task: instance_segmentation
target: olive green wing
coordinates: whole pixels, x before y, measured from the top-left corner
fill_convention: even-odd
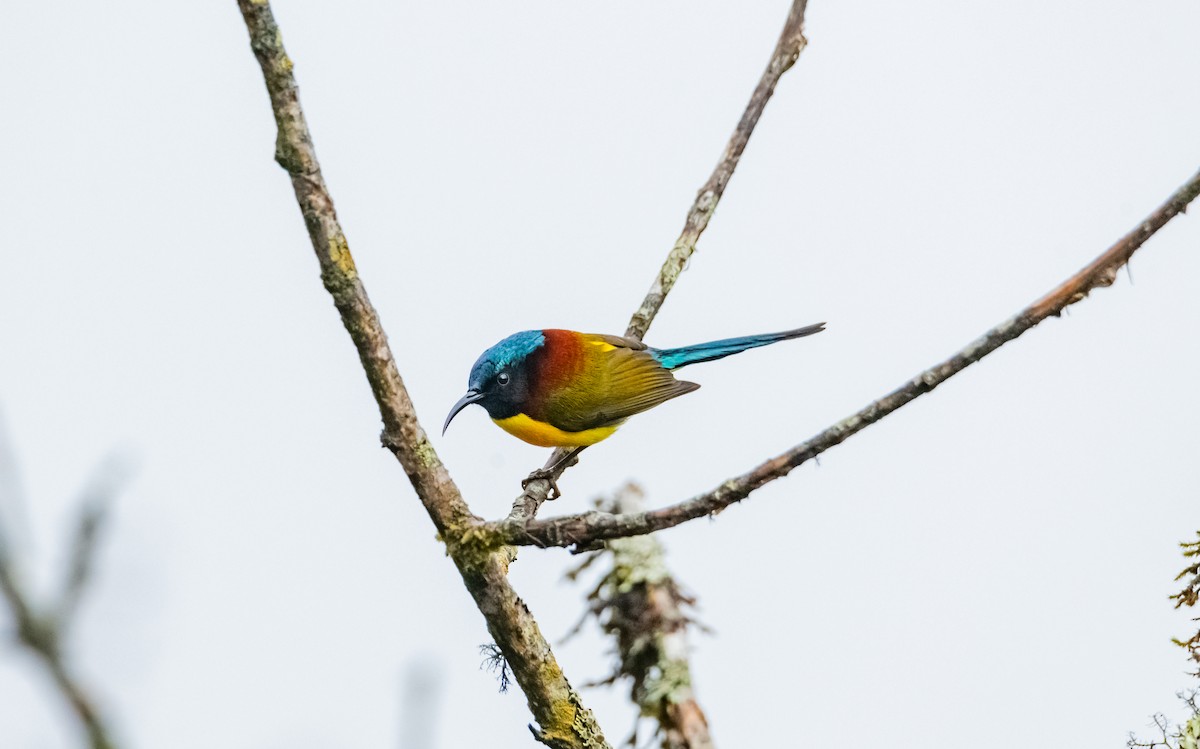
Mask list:
[[[678,380],[656,360],[640,341],[609,336],[594,336],[599,346],[588,354],[588,365],[570,386],[561,389],[546,404],[546,412],[554,425],[567,431],[577,431],[619,424],[629,417],[699,388],[699,384]]]

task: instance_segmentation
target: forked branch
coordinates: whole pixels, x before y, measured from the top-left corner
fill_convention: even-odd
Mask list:
[[[98,539],[118,484],[108,476],[102,476],[108,480],[94,482],[81,502],[69,551],[69,562],[57,600],[45,605],[35,597],[20,573],[20,565],[13,542],[13,530],[7,526],[4,516],[0,513],[0,597],[11,613],[18,642],[34,655],[50,676],[55,688],[62,696],[87,737],[90,749],[115,749],[116,745],[109,722],[67,656],[64,640],[75,620],[79,604],[93,578]],[[0,455],[0,467],[15,471],[15,459]],[[21,501],[18,497],[5,498],[0,503],[15,506]],[[5,450],[5,442],[0,438],[0,451]]]
[[[949,358],[920,373],[899,388],[802,443],[739,476],[729,479],[711,491],[673,505],[645,512],[618,514],[592,512],[520,523],[509,521],[486,524],[484,530],[509,544],[520,545],[588,547],[598,541],[655,532],[700,517],[712,515],[749,496],[756,489],[786,475],[796,467],[830,449],[922,395],[1047,319],[1059,315],[1069,306],[1084,299],[1092,290],[1113,284],[1119,270],[1144,243],[1200,195],[1200,171],[1135,228],[1074,275],[1010,319],[997,326]]]
[[[780,79],[794,65],[807,43],[803,30],[807,0],[794,0],[774,50],[716,167],[706,182],[700,189],[687,215],[684,227],[639,307],[633,314],[625,332],[626,337],[642,339],[695,250],[700,236],[705,230]],[[550,492],[550,481],[538,480],[529,483],[515,501],[508,521],[523,523],[533,519]],[[562,461],[568,453],[564,448],[554,452],[546,464],[547,468]],[[555,480],[568,468],[568,463],[555,472]]]

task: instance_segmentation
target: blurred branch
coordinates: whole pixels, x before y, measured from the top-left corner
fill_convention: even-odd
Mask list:
[[[72,539],[67,567],[57,605],[57,618],[63,622],[71,621],[92,578],[93,561],[96,555],[98,541],[107,519],[113,498],[117,496],[121,488],[129,479],[129,467],[121,460],[111,459],[99,469],[85,490],[78,504],[79,512]]]
[[[15,446],[9,442],[9,434],[1,411],[0,413],[0,555],[19,556],[22,538],[27,535],[28,521],[25,511],[26,506],[24,490],[22,485]]]
[[[292,66],[268,0],[238,0],[255,56],[261,68],[277,125],[276,160],[288,173],[321,270],[322,279],[357,350],[384,424],[382,442],[400,462],[486,621],[489,632],[510,665],[540,728],[531,728],[538,739],[549,746],[576,749],[608,746],[592,715],[566,679],[533,616],[506,579],[509,554],[502,547],[480,544],[474,533],[475,518],[424,432],[396,365],[385,332],[358,273],[321,172],[299,97]]]
[[[510,521],[486,524],[483,529],[505,543],[520,545],[587,547],[600,540],[646,534],[716,513],[750,495],[756,489],[779,478],[930,391],[964,369],[1036,326],[1048,317],[1060,315],[1067,307],[1086,298],[1092,290],[1113,284],[1119,270],[1144,243],[1200,195],[1200,175],[1199,171],[1141,223],[1081,270],[1010,319],[998,325],[948,359],[924,371],[894,391],[802,443],[706,493],[664,508],[643,512],[618,514],[594,512],[519,523]]]
[[[98,537],[101,529],[107,518],[107,503],[94,496],[81,504],[73,541],[70,547],[71,551],[68,568],[58,606],[58,618],[62,621],[67,621],[72,618],[86,589],[92,578],[92,561],[95,557]]]
[[[663,548],[653,536],[639,536],[609,541],[604,550],[587,559],[583,566],[590,566],[602,555],[611,554],[612,566],[589,595],[589,613],[597,618],[603,630],[615,639],[619,664],[606,684],[627,676],[632,682],[630,695],[642,715],[656,720],[662,749],[714,749],[706,717],[695,697],[688,657],[687,628],[692,622],[684,611],[684,606],[693,606],[695,601],[683,592],[666,567]],[[641,508],[643,493],[637,485],[631,483],[619,490],[609,505],[615,513],[635,512]],[[576,577],[582,569],[577,569],[570,577]]]
[[[116,489],[112,483],[95,484],[81,503],[69,552],[70,560],[59,601],[45,610],[34,601],[21,577],[11,542],[11,531],[0,516],[0,594],[12,614],[18,642],[31,652],[49,673],[56,688],[66,700],[85,732],[92,749],[116,749],[106,721],[95,706],[95,702],[67,662],[62,646],[62,635],[69,630],[78,609],[78,604],[91,579],[97,550],[97,539]],[[2,464],[11,468],[16,462],[5,454]]]
[[[734,172],[753,132],[780,79],[796,62],[807,43],[802,31],[807,0],[793,0],[783,29],[775,46],[768,64],[754,90],[717,166],[701,189],[688,212],[683,230],[668,255],[641,304],[631,318],[624,335],[640,340],[646,333],[696,248],[700,236],[704,231]],[[534,519],[541,505],[547,500],[552,484],[574,461],[557,467],[551,477],[530,481],[515,501],[508,520],[514,523],[523,523]],[[568,456],[569,450],[560,448],[554,451],[542,470],[556,466]]]

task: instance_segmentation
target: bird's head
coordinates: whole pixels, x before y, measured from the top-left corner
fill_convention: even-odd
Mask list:
[[[467,392],[452,408],[443,426],[443,435],[455,416],[469,405],[477,403],[485,408],[493,419],[507,418],[520,413],[530,394],[530,383],[526,361],[528,356],[545,344],[545,337],[540,330],[519,332],[507,337],[484,352],[477,360],[471,370]]]

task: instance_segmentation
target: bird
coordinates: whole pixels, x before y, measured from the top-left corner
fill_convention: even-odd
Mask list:
[[[552,329],[522,331],[504,338],[481,354],[470,371],[467,393],[454,404],[443,426],[443,436],[456,415],[472,403],[484,407],[493,421],[506,432],[532,445],[572,449],[570,456],[554,466],[562,465],[580,450],[610,437],[628,418],[701,387],[697,383],[675,379],[673,371],[692,364],[716,360],[751,349],[822,332],[825,322],[786,331],[730,338],[675,348],[657,349],[635,338]],[[546,478],[549,468],[534,472],[524,483],[536,478]]]

